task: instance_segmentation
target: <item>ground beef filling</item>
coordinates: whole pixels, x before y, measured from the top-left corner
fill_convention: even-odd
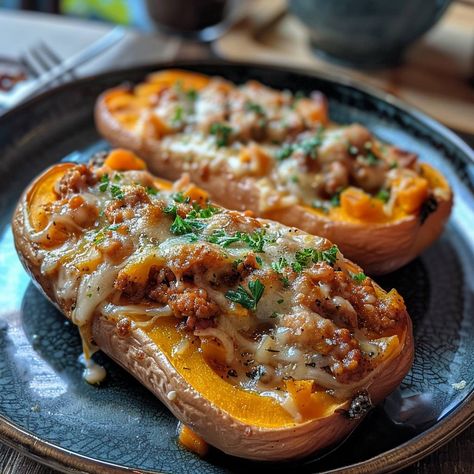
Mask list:
[[[192,287],[183,282],[177,283],[174,273],[169,268],[162,268],[152,267],[149,275],[148,282],[144,285],[133,281],[126,275],[120,275],[115,282],[115,288],[120,291],[125,298],[132,302],[139,302],[146,300],[155,302],[166,305],[169,305],[175,317],[184,321],[186,328],[191,330],[198,329],[204,329],[215,325],[215,318],[219,312],[219,307],[209,296],[206,290],[201,288]]]

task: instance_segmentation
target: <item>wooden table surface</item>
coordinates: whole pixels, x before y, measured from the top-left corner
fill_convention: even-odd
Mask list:
[[[474,474],[474,425],[467,429],[443,447],[401,472],[405,474]],[[0,474],[49,474],[58,472],[30,459],[10,448],[0,443]],[[200,45],[182,43],[175,55],[181,59],[204,59],[209,57],[210,53],[207,47]],[[461,136],[474,147],[474,135],[468,135],[462,134]]]

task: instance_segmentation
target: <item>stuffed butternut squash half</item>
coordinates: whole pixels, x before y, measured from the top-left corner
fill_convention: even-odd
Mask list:
[[[63,163],[53,166],[36,179],[23,194],[13,219],[14,240],[22,263],[49,299],[80,329],[86,358],[100,348],[153,392],[179,420],[212,445],[229,454],[255,460],[279,460],[304,456],[330,445],[349,434],[373,403],[379,402],[397,386],[411,367],[413,355],[412,326],[402,298],[394,289],[387,293],[327,240],[275,222],[252,217],[250,213],[225,210],[210,203],[206,192],[192,184],[186,176],[174,184],[155,178],[145,170],[143,161],[126,150],[115,150],[87,165]]]
[[[185,71],[168,70],[150,75],[147,81],[134,87],[119,87],[105,92],[98,100],[96,107],[97,130],[114,145],[130,148],[146,160],[153,172],[166,179],[177,180],[183,172],[188,172],[193,182],[209,191],[213,200],[230,209],[251,210],[258,216],[275,220],[327,238],[337,244],[346,255],[372,274],[391,272],[410,261],[439,236],[450,213],[453,198],[448,184],[440,173],[427,164],[418,162],[416,155],[379,141],[364,127],[358,124],[343,126],[329,122],[326,99],[316,91],[308,97],[272,89],[254,81],[238,86],[220,78],[213,78]]]

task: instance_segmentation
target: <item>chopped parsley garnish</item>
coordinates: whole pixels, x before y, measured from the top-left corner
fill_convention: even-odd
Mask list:
[[[264,252],[263,248],[266,240],[265,237],[265,230],[259,230],[259,229],[250,234],[243,233],[239,233],[240,239],[244,242],[253,250],[259,253],[263,253]]]
[[[364,281],[367,277],[366,276],[363,272],[360,272],[356,274],[352,273],[351,274],[352,279],[358,283],[360,283]]]
[[[375,166],[379,162],[379,158],[370,150],[369,149],[366,153],[365,157],[364,157],[367,162],[369,166]]]
[[[174,216],[176,216],[177,212],[177,206],[174,204],[168,204],[164,209],[164,213]]]
[[[240,241],[240,236],[236,234],[232,236],[228,234],[223,230],[216,230],[207,239],[209,242],[217,244],[225,248],[232,244],[232,243]]]
[[[308,156],[313,159],[317,159],[319,148],[322,143],[322,128],[320,128],[316,135],[303,141],[298,147],[304,152],[305,156]]]
[[[194,89],[190,89],[185,93],[188,99],[193,102],[197,100],[198,96],[198,92]]]
[[[264,253],[263,247],[266,242],[272,242],[272,239],[265,236],[265,230],[258,229],[251,233],[237,232],[233,235],[228,234],[223,230],[216,230],[209,236],[207,240],[212,243],[218,244],[225,248],[236,242],[242,242],[257,253]]]
[[[114,184],[110,187],[111,194],[114,199],[123,199],[124,197],[123,193],[120,187]]]
[[[259,266],[262,266],[263,265],[263,261],[261,257],[260,256],[256,256],[255,258],[257,263],[258,263]]]
[[[118,173],[116,175],[115,173],[114,180],[116,182],[120,182],[122,178],[122,174]]]
[[[193,232],[192,233],[188,233],[183,236],[188,242],[197,242],[199,239],[197,234]]]
[[[341,205],[340,200],[340,196],[343,190],[338,190],[330,199],[330,203],[332,207],[338,207]]]
[[[287,266],[288,268],[289,264],[285,257],[280,257],[278,261],[274,262],[272,262],[271,266],[274,271],[278,274],[280,275],[280,280],[283,285],[285,288],[289,286],[289,281],[287,277],[283,275],[283,271]],[[280,301],[283,302],[283,300],[278,300],[280,305]]]
[[[392,161],[392,163],[390,165],[390,169],[394,169],[398,168],[398,162],[396,161]]]
[[[273,270],[277,273],[281,274],[283,272],[284,268],[288,267],[288,262],[285,257],[280,257],[278,261],[276,262],[272,262],[271,266]]]
[[[386,189],[381,189],[376,195],[375,197],[385,203],[386,203],[389,201],[390,197],[390,191]]]
[[[146,190],[147,194],[155,196],[159,193],[158,192],[155,188],[148,186],[147,185]]]
[[[110,180],[108,174],[104,174],[100,179],[100,183],[99,188],[100,192],[104,192],[107,190],[109,183]]]
[[[300,250],[295,253],[295,261],[291,265],[293,270],[298,273],[308,266],[312,263],[324,262],[329,264],[329,265],[333,266],[337,258],[338,248],[334,244],[332,247],[326,250],[321,251],[311,248],[307,248]]]
[[[205,226],[202,222],[191,219],[183,218],[178,215],[176,215],[174,220],[170,228],[171,232],[176,235],[182,235],[192,233],[201,229]]]
[[[241,285],[235,290],[228,290],[225,295],[226,298],[233,302],[237,303],[246,308],[251,310],[255,310],[257,305],[263,294],[265,287],[258,278],[248,283],[249,292]]]
[[[191,200],[190,199],[189,197],[184,195],[184,193],[180,191],[172,194],[171,197],[175,202],[182,203],[187,203]]]
[[[184,110],[182,106],[178,104],[174,110],[174,112],[173,116],[171,119],[172,123],[176,124],[177,123],[182,122],[183,118]]]
[[[282,304],[284,301],[284,299],[279,299],[278,301],[277,299],[277,304]]]
[[[192,210],[183,218],[177,214],[177,208],[176,204],[169,204],[164,210],[165,213],[175,217],[170,229],[171,232],[176,235],[182,235],[196,232],[205,227],[205,223],[197,219],[207,219],[221,210],[209,205],[202,209],[198,204],[194,204],[194,209]]]
[[[245,105],[245,110],[248,111],[253,112],[258,115],[266,115],[266,113],[265,111],[260,104],[252,102],[246,102]]]
[[[210,134],[215,135],[216,139],[216,146],[221,147],[228,145],[229,139],[231,134],[233,130],[232,127],[222,123],[213,123],[210,128]]]
[[[285,159],[289,158],[292,154],[294,150],[294,146],[291,144],[284,144],[276,153],[274,158],[278,161],[282,161]]]
[[[200,207],[196,202],[193,206],[193,210],[192,210],[188,213],[186,217],[187,219],[202,218],[206,219],[214,215],[215,214],[220,212],[220,209],[212,206],[210,205],[205,206],[207,207]]]
[[[298,175],[294,175],[290,176],[290,181],[293,183],[297,183],[299,182],[299,178]]]

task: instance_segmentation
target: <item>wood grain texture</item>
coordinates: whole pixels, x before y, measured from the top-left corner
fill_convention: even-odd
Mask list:
[[[457,437],[437,451],[411,466],[401,471],[404,474],[470,474],[473,472],[474,460],[474,426],[471,426]],[[4,445],[0,443],[0,474],[53,474],[58,472],[29,459]]]

